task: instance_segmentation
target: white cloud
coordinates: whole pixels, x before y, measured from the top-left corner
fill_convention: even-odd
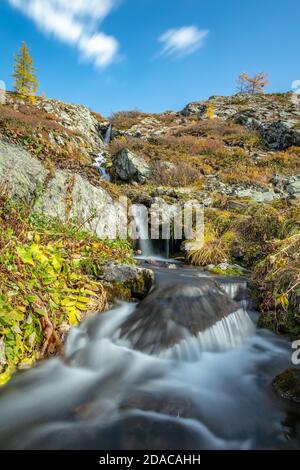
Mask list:
[[[118,41],[113,37],[97,30],[99,22],[109,14],[119,0],[7,0],[11,5],[21,11],[27,16],[32,19],[35,23],[44,33],[51,34],[59,40],[70,45],[77,47],[83,57],[92,62],[98,67],[103,68],[110,64],[116,57],[118,53],[119,47]]]
[[[171,29],[167,31],[161,36],[160,35],[159,41],[163,46],[161,54],[170,55],[177,55],[181,56],[190,54],[198,49],[203,46],[205,40],[209,33],[209,30],[200,30],[195,26],[188,26],[175,29]]]

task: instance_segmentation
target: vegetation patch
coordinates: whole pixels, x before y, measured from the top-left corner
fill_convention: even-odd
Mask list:
[[[108,260],[120,263],[130,263],[132,253],[129,244],[123,241],[102,241],[70,224],[64,224],[36,215],[30,215],[29,209],[21,205],[14,205],[2,194],[0,208],[0,366],[0,383],[5,382],[16,367],[26,367],[37,360],[62,351],[64,337],[70,328],[88,315],[105,310],[108,306],[106,289],[93,275],[97,273],[99,266]]]

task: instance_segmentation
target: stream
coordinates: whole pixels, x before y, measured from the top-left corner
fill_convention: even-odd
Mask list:
[[[156,288],[142,304],[122,303],[112,310],[89,319],[70,332],[66,343],[64,359],[57,357],[41,363],[31,370],[18,373],[0,392],[0,449],[95,449],[99,450],[166,449],[293,449],[299,447],[300,426],[299,410],[274,395],[271,386],[272,377],[291,365],[290,343],[283,338],[256,327],[257,314],[251,311],[247,291],[247,282],[243,279],[211,278],[198,269],[179,264],[172,270],[166,263],[165,267],[155,267]],[[232,298],[238,303],[233,309]],[[197,317],[202,319],[198,325]]]

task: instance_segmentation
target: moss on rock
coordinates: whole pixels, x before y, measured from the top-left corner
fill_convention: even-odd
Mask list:
[[[277,394],[283,398],[296,403],[300,405],[300,369],[288,369],[276,377],[273,381],[272,385]]]

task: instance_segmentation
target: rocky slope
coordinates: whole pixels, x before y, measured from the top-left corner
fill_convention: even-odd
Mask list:
[[[29,276],[26,270],[27,250],[22,259],[15,249],[25,243],[31,257],[31,250],[42,237],[44,245],[38,249],[42,260],[45,255],[51,265],[53,253],[48,251],[49,238],[54,237],[57,249],[67,241],[63,261],[74,275],[91,276],[104,288],[106,298],[142,298],[154,282],[150,272],[140,272],[132,266],[130,247],[117,240],[105,243],[100,240],[104,234],[114,236],[113,204],[119,195],[127,195],[132,202],[145,204],[148,208],[155,201],[164,213],[168,213],[167,204],[182,204],[193,199],[206,205],[205,245],[203,249],[186,253],[190,262],[224,275],[227,266],[238,264],[251,272],[257,295],[257,305],[263,312],[261,325],[298,336],[300,332],[300,261],[299,257],[300,229],[300,101],[294,94],[214,97],[206,101],[190,103],[181,111],[152,115],[136,111],[116,113],[108,120],[82,106],[68,104],[45,98],[38,98],[35,107],[16,95],[8,92],[5,104],[0,105],[0,192],[5,201],[12,201],[13,209],[18,214],[18,206],[27,209],[15,228],[13,215],[7,222],[3,206],[1,214],[2,231],[6,238],[0,246],[0,255],[6,264],[3,280],[11,270],[11,260]],[[94,165],[99,154],[112,181],[103,180]],[[21,305],[26,314],[17,330],[25,333],[30,305]],[[104,135],[111,124],[113,137],[109,146],[104,144]],[[4,345],[0,345],[0,359],[6,367]],[[64,224],[64,229],[52,228],[50,220]],[[5,303],[11,288],[8,284],[3,292]],[[120,209],[119,218],[126,215],[126,207]],[[51,322],[55,324],[56,319],[49,315]],[[44,338],[39,337],[39,348]],[[77,263],[82,267],[78,274]]]

